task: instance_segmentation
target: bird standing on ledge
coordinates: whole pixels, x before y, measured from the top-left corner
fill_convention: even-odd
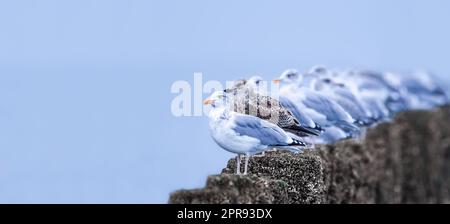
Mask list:
[[[247,174],[249,157],[258,153],[260,153],[275,147],[279,149],[285,149],[293,151],[299,151],[299,147],[304,147],[306,144],[297,139],[295,135],[286,132],[275,124],[264,120],[257,117],[230,111],[226,104],[227,100],[226,92],[218,91],[212,94],[209,98],[204,101],[204,105],[211,105],[212,109],[209,114],[210,123],[209,124],[212,136],[215,142],[224,149],[230,152],[238,154],[236,169],[236,173],[240,175],[240,165],[241,155],[245,156],[244,176]]]

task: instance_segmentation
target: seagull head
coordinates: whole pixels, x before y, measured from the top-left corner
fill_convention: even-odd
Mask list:
[[[321,91],[332,87],[336,85],[336,84],[332,79],[328,78],[321,78],[313,81],[312,84],[313,89],[318,90],[316,91]]]
[[[247,81],[247,83],[255,86],[259,86],[260,84],[263,80],[264,79],[260,76],[256,76],[258,75],[250,77]]]
[[[258,89],[263,83],[263,78],[260,76],[253,76],[248,79],[246,84],[251,88],[256,89]]]
[[[313,66],[306,74],[306,75],[317,76],[315,77],[319,76],[323,76],[328,74],[328,71],[326,67],[322,65],[315,65],[317,66]]]
[[[302,81],[302,76],[297,70],[293,69],[289,69],[287,70],[286,70],[280,75],[278,79],[275,79],[274,78],[273,83],[277,84],[282,83],[291,84],[298,83]]]
[[[212,94],[206,99],[203,102],[204,105],[210,105],[214,107],[221,105],[223,105],[225,100],[226,100],[226,93],[223,91],[217,91]]]

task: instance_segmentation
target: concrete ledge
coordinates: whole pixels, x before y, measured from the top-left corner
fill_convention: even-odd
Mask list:
[[[312,150],[308,150],[301,154],[295,154],[288,152],[268,152],[265,157],[254,157],[250,159],[249,176],[239,176],[233,175],[235,168],[235,159],[229,160],[227,167],[223,169],[222,174],[208,177],[206,186],[202,189],[176,191],[170,195],[169,203],[450,203],[450,108],[446,107],[430,111],[411,111],[398,114],[392,123],[384,123],[368,130],[365,141],[361,143],[351,140],[344,141],[331,145],[321,145]]]

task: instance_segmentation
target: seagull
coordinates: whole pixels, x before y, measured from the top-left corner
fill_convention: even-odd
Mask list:
[[[291,101],[286,97],[282,96],[278,96],[278,100],[282,107],[283,107],[291,112],[298,121],[302,127],[304,127],[308,129],[309,130],[314,132],[313,135],[320,135],[321,132],[323,132],[323,129],[307,115],[303,112]],[[263,80],[260,76],[254,76],[248,79],[248,85],[252,87],[257,90],[258,90],[258,94],[264,95],[267,97],[268,94],[264,94],[266,93],[261,91],[260,84]]]
[[[346,86],[357,96],[358,96],[365,105],[367,109],[371,111],[374,115],[380,119],[384,119],[392,117],[396,113],[407,109],[408,101],[402,95],[397,88],[388,81],[385,74],[373,71],[365,71],[351,70],[351,71],[340,73],[339,76],[335,77],[338,81]]]
[[[412,104],[410,105],[411,109],[429,109],[437,106],[441,106],[449,104],[449,99],[446,93],[433,79],[435,79],[431,74],[424,71],[418,71],[407,77],[405,77],[401,80],[407,91],[410,98],[411,98]]]
[[[236,169],[236,174],[240,174],[240,169],[241,155],[245,155],[245,160],[244,175],[247,175],[247,170],[249,157],[256,154],[270,149],[274,147],[295,151],[299,151],[298,147],[303,147],[307,144],[298,140],[293,135],[286,132],[276,125],[272,123],[254,116],[238,113],[230,110],[226,107],[228,95],[223,91],[217,91],[204,101],[204,105],[211,105],[212,108],[209,114],[209,125],[212,137],[217,144],[224,149],[230,152],[238,154]]]
[[[361,127],[362,126],[368,126],[373,124],[377,121],[376,117],[372,114],[370,110],[366,109],[364,103],[344,84],[335,80],[339,78],[339,73],[336,71],[329,71],[326,67],[322,66],[315,66],[306,73],[306,74],[314,77],[310,77],[308,85],[309,83],[310,88],[320,92],[331,99],[337,103],[356,120],[356,124]],[[342,82],[342,75],[341,77],[340,77]]]
[[[352,118],[355,119],[356,124],[361,127],[364,126],[368,126],[376,122],[376,118],[372,117],[371,113],[366,110],[362,104],[353,93],[344,86],[334,82],[331,78],[317,78],[313,84],[312,88],[317,91],[323,94],[340,105],[345,111],[349,113]]]
[[[305,122],[305,118],[299,115],[298,111],[292,111],[293,107],[286,108],[283,103],[276,99],[267,95],[266,91],[262,89],[260,85],[264,80],[259,76],[254,76],[246,80],[238,80],[231,88],[224,90],[232,95],[229,99],[233,111],[243,114],[252,115],[275,124],[284,130],[300,137],[304,137],[312,135],[317,136],[322,132],[315,123],[309,121]],[[296,117],[293,113],[297,113]]]
[[[295,70],[290,69],[282,73],[278,79],[273,80],[276,84],[281,82],[285,84],[280,91],[280,96],[284,96],[296,104],[298,108],[300,108],[313,120],[319,124],[322,128],[334,126],[341,128],[342,132],[336,132],[340,134],[335,136],[335,140],[351,137],[355,135],[359,132],[359,128],[354,125],[355,121],[341,106],[334,101],[329,99],[321,93],[301,84],[303,79],[303,76]]]

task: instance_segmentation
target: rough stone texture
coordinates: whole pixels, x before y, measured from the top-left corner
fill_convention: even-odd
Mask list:
[[[231,203],[235,204],[258,203],[289,203],[287,184],[282,181],[262,178],[253,175],[245,176],[240,176],[227,174],[208,176],[206,187],[204,189],[188,190],[181,190],[172,194],[170,200],[174,203],[193,203],[197,204],[202,203]]]
[[[231,159],[220,175],[210,176],[207,181],[206,187],[202,189],[177,191],[171,194],[169,203],[450,203],[450,108],[446,107],[430,111],[411,111],[398,114],[393,122],[380,124],[376,127],[368,130],[365,140],[361,143],[354,140],[343,141],[332,145],[319,145],[313,150],[308,150],[300,154],[295,154],[288,152],[269,152],[263,157],[251,157],[249,164],[249,175],[245,176],[232,175],[235,171],[235,159]]]

